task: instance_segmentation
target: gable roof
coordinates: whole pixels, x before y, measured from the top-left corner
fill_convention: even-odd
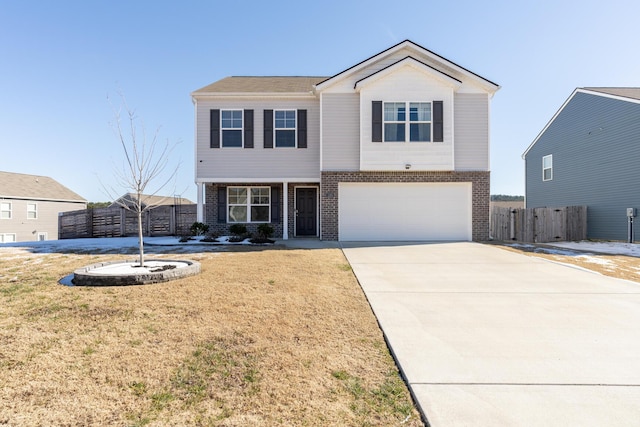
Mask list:
[[[284,94],[288,93],[309,94],[313,92],[315,84],[326,79],[328,77],[306,76],[230,76],[217,81],[193,92],[192,95],[214,94],[257,93],[273,93]]]
[[[169,196],[150,195],[142,194],[141,197],[141,201],[143,205],[156,207],[158,206],[179,204],[180,205],[195,204],[190,200],[185,198]],[[126,193],[111,204],[109,207],[120,206],[124,204],[128,205],[133,203],[136,199],[136,195],[133,193]]]
[[[36,175],[32,175],[0,171],[0,198],[28,199],[57,201],[86,202],[86,200],[66,187],[49,177]]]
[[[315,89],[321,90],[333,83],[355,73],[386,56],[392,55],[394,53],[405,48],[409,48],[416,51],[420,54],[435,60],[452,69],[478,82],[488,90],[493,93],[499,89],[499,85],[439,55],[407,39],[347,69],[317,84]]]
[[[382,77],[392,72],[405,65],[409,65],[432,75],[435,75],[453,85],[458,86],[462,83],[460,80],[414,58],[410,56],[404,58],[382,69],[357,81],[354,87],[356,90],[363,86],[368,81]]]
[[[532,143],[530,144],[522,155],[523,160],[527,154],[557,117],[574,97],[579,93],[583,93],[597,96],[606,97],[632,103],[640,103],[640,88],[634,87],[586,87],[582,88],[576,88],[545,126],[536,137]]]

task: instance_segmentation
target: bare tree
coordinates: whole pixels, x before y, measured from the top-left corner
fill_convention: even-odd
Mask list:
[[[138,119],[134,111],[129,108],[123,95],[119,93],[122,105],[118,108],[112,106],[116,122],[112,125],[124,152],[124,158],[121,167],[114,167],[114,176],[116,184],[109,186],[101,185],[109,197],[122,207],[137,214],[139,249],[139,266],[144,267],[144,249],[142,220],[144,212],[152,209],[163,203],[165,198],[155,197],[162,191],[169,191],[169,194],[175,194],[175,183],[179,167],[179,163],[172,169],[168,170],[170,155],[172,151],[179,142],[170,145],[168,140],[164,143],[158,143],[159,126],[150,139],[148,138],[143,124],[138,125]],[[124,200],[119,199],[115,188],[126,189],[130,196]],[[121,114],[123,109],[126,115],[123,126]],[[137,135],[140,129],[141,135]],[[171,184],[173,188],[168,189]]]

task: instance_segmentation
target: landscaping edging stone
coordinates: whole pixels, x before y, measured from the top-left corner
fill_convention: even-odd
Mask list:
[[[119,264],[137,264],[139,260],[117,261],[99,263],[84,267],[75,270],[72,282],[75,286],[121,286],[151,284],[165,282],[198,274],[200,273],[201,266],[199,262],[188,260],[149,259],[144,262],[181,263],[187,264],[187,266],[153,272],[145,272],[130,274],[113,274],[97,273],[96,269],[107,266]]]

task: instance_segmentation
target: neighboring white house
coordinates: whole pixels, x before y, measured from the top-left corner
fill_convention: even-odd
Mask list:
[[[4,243],[20,241],[58,240],[58,215],[62,212],[85,209],[87,204],[86,200],[74,192],[49,177],[6,172],[0,172],[0,243]]]
[[[261,223],[271,223],[278,238],[315,236],[325,240],[487,240],[489,229],[490,172],[489,165],[489,101],[500,86],[410,41],[406,40],[331,77],[227,77],[191,93],[195,108],[195,161],[198,192],[198,219],[208,223],[214,231],[225,233],[231,224],[244,223],[251,232]]]

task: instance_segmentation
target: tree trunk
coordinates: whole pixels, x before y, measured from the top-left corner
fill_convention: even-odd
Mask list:
[[[140,267],[144,267],[144,252],[143,237],[142,218],[143,212],[139,208],[138,213],[138,226],[139,248],[139,261]]]

